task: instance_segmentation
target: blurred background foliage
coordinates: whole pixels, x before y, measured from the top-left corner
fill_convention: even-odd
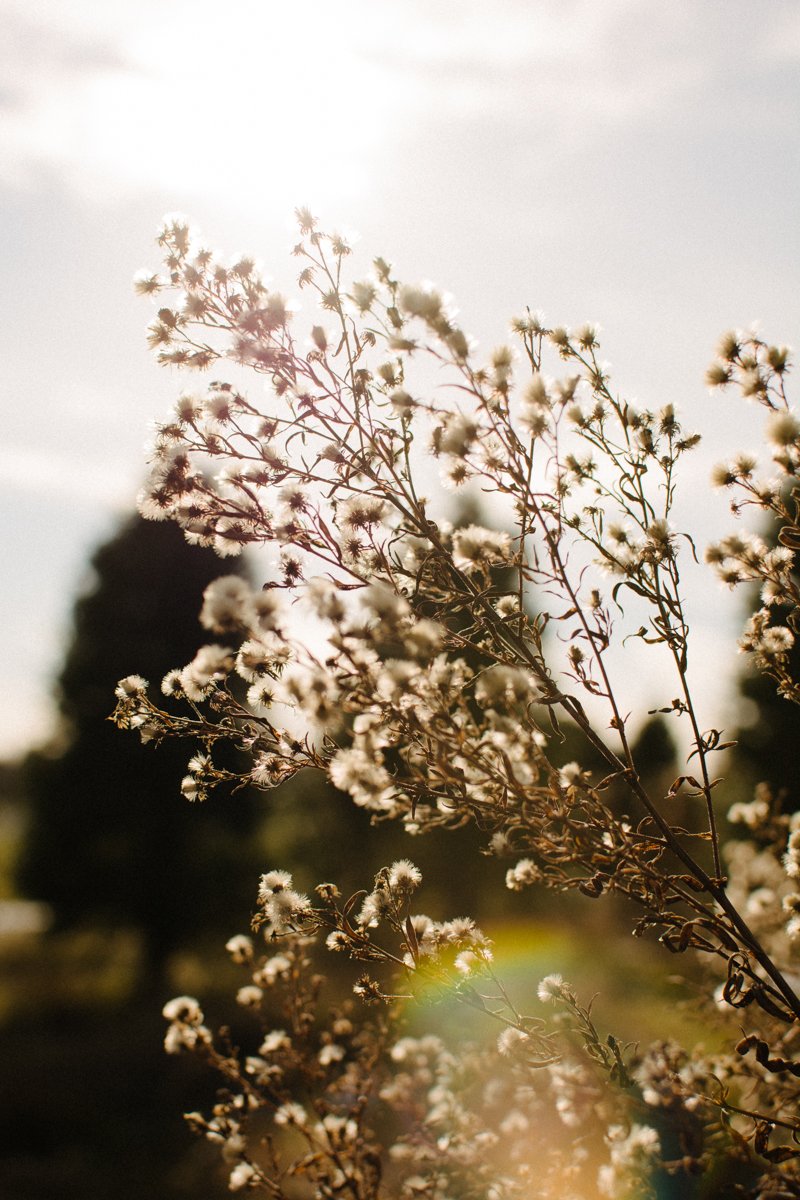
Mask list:
[[[188,546],[178,529],[135,517],[93,556],[87,585],[74,610],[72,637],[57,684],[62,727],[56,743],[28,756],[13,781],[18,819],[13,879],[17,894],[40,904],[48,928],[33,938],[10,927],[0,945],[4,961],[0,1054],[5,1065],[0,1114],[4,1156],[0,1192],[10,1196],[119,1197],[209,1195],[204,1169],[196,1177],[173,1148],[184,1137],[180,1113],[194,1097],[186,1087],[192,1068],[167,1061],[161,1050],[161,1008],[181,959],[201,959],[248,912],[253,879],[260,863],[256,797],[242,792],[192,808],[178,790],[190,749],[177,743],[155,749],[120,734],[108,719],[116,680],[137,671],[157,685],[169,668],[188,662],[205,638],[197,620],[202,591],[213,578],[232,569],[210,551]]]
[[[117,731],[108,720],[116,680],[135,671],[157,685],[168,670],[187,663],[205,638],[197,620],[203,590],[212,578],[238,568],[186,543],[176,527],[131,519],[93,557],[87,586],[75,605],[72,638],[57,685],[63,727],[57,740],[19,764],[0,767],[0,1179],[0,1194],[20,1200],[142,1200],[211,1200],[229,1194],[215,1154],[188,1134],[180,1113],[212,1104],[215,1084],[193,1062],[163,1054],[161,1007],[168,997],[184,991],[202,996],[211,1024],[227,1021],[247,1039],[247,1016],[233,1012],[232,993],[243,980],[223,951],[227,936],[247,930],[259,873],[275,865],[291,869],[303,891],[328,878],[346,893],[368,885],[379,865],[410,856],[424,872],[419,906],[437,919],[475,913],[497,941],[500,968],[524,997],[542,974],[560,969],[587,997],[600,989],[599,1016],[624,1039],[677,1035],[691,1025],[691,1013],[677,1009],[658,948],[630,947],[630,914],[609,903],[531,891],[516,896],[502,886],[506,865],[480,854],[483,838],[474,828],[411,839],[394,825],[371,826],[367,816],[314,772],[302,772],[273,795],[217,794],[202,805],[187,803],[178,790],[192,747],[174,742],[155,749]],[[751,721],[729,766],[736,791],[768,776],[790,788],[798,710],[773,698],[768,687],[745,681]],[[635,752],[647,783],[662,794],[677,772],[675,744],[663,716],[651,716],[640,730]],[[600,779],[605,772],[568,726],[558,750],[561,763],[578,759]],[[688,810],[673,817],[691,827],[693,816]],[[665,1029],[664,1010],[674,1012],[674,1029]],[[665,1180],[662,1196],[677,1194]],[[446,1009],[433,1022],[452,1020]]]

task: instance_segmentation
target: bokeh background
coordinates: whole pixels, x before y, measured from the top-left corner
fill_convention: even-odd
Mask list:
[[[793,0],[659,3],[654,0],[353,0],[286,2],[181,0],[0,0],[0,360],[2,541],[0,742],[0,1192],[16,1197],[212,1197],[205,1157],[185,1138],[178,1113],[210,1096],[209,1083],[159,1056],[159,1007],[168,993],[226,983],[218,942],[247,923],[250,883],[265,862],[318,859],[308,880],[352,869],[337,860],[349,837],[362,838],[366,864],[388,850],[317,784],[304,782],[302,832],[291,796],[190,811],[176,794],[182,763],[132,747],[105,724],[114,679],[134,669],[153,676],[189,659],[201,589],[217,565],[185,553],[179,539],[131,520],[151,427],[184,384],[179,374],[156,370],[144,347],[149,302],[132,295],[136,269],[159,264],[153,238],[164,212],[184,210],[222,252],[254,252],[280,287],[292,291],[292,209],[308,203],[328,227],[359,232],[358,262],[383,253],[407,280],[432,279],[456,297],[464,325],[487,350],[505,338],[509,319],[529,304],[559,324],[598,320],[617,387],[649,407],[673,401],[705,439],[686,472],[685,519],[699,523],[700,543],[729,525],[725,499],[708,493],[712,462],[753,442],[758,421],[733,400],[707,396],[702,375],[721,331],[759,320],[770,339],[797,340],[800,12]],[[742,604],[700,570],[691,576],[697,642],[693,676],[709,725],[744,726],[747,751],[730,773],[743,791],[775,757],[765,697],[752,691],[744,704],[733,645]],[[515,909],[499,907],[494,919],[513,930],[513,953],[545,953],[544,970],[582,960],[564,914],[548,910],[538,943]],[[662,703],[657,680],[630,661],[619,668],[635,713]],[[464,911],[476,897],[491,909],[492,879],[477,876],[439,901]],[[671,769],[670,738],[639,721],[654,773]],[[632,996],[622,950],[606,992]]]

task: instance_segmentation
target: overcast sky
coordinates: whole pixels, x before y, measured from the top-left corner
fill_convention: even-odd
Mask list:
[[[701,488],[711,462],[753,434],[734,402],[708,398],[701,379],[720,331],[760,319],[768,337],[798,343],[800,10],[794,0],[770,0],[756,11],[743,0],[480,0],[307,0],[302,4],[244,0],[0,0],[0,167],[2,476],[5,650],[0,698],[0,755],[14,755],[51,728],[50,689],[89,552],[132,505],[143,474],[148,430],[184,382],[154,367],[143,344],[149,305],[131,293],[134,270],[159,263],[152,238],[165,211],[186,211],[215,247],[255,253],[283,286],[292,280],[290,216],[295,204],[310,203],[328,226],[359,230],[363,255],[385,254],[406,279],[431,278],[456,296],[464,325],[487,349],[504,338],[508,319],[529,303],[558,323],[598,320],[618,388],[646,404],[674,400],[706,437],[691,485],[708,526],[724,521],[724,500],[708,502]],[[724,678],[731,605],[712,580],[696,611],[704,629],[697,678],[710,709]]]

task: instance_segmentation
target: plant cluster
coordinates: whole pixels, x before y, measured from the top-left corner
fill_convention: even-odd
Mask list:
[[[706,1012],[721,1050],[663,1042],[642,1049],[601,1033],[569,983],[549,975],[521,1009],[494,970],[491,941],[467,918],[437,922],[412,907],[420,872],[406,859],[385,867],[368,890],[343,900],[334,884],[321,884],[312,903],[277,869],[262,875],[253,938],[234,938],[228,949],[250,974],[237,999],[263,1023],[258,1053],[246,1054],[211,1036],[197,1001],[185,996],[167,1005],[167,1049],[203,1054],[226,1080],[215,1113],[190,1122],[223,1149],[232,1189],[260,1189],[274,1197],[471,1197],[644,1195],[657,1169],[687,1176],[708,1171],[726,1157],[740,1163],[738,1195],[800,1197],[796,947],[800,932],[800,814],[785,815],[767,786],[728,814],[743,835],[725,846],[720,834],[718,755],[731,744],[700,720],[690,685],[690,632],[681,569],[694,544],[673,518],[678,463],[700,440],[682,429],[671,404],[655,413],[622,400],[612,387],[594,326],[571,332],[529,312],[512,323],[513,340],[482,361],[445,297],[430,287],[403,285],[383,258],[368,279],[348,278],[350,247],[300,211],[299,282],[321,316],[302,339],[291,306],[267,286],[250,258],[227,264],[197,242],[183,218],[168,218],[161,232],[164,273],[139,275],[140,291],[168,299],[149,329],[160,362],[220,374],[226,363],[250,369],[265,382],[256,399],[226,380],[183,395],[157,435],[141,513],[178,522],[189,540],[230,556],[251,545],[275,547],[275,578],[261,590],[232,575],[209,585],[199,619],[216,640],[161,680],[162,700],[136,675],[119,682],[115,720],[150,741],[184,737],[194,744],[182,792],[197,801],[219,784],[274,788],[306,767],[321,771],[376,821],[399,820],[410,835],[475,823],[485,834],[486,853],[508,861],[506,885],[624,897],[636,913],[634,931],[702,964]],[[774,477],[762,482],[749,455],[719,468],[715,481],[781,523],[779,546],[739,532],[707,552],[726,583],[759,582],[763,603],[740,642],[790,702],[800,699],[789,661],[800,613],[793,557],[800,540],[795,478],[800,461],[800,428],[784,392],[789,352],[752,336],[728,335],[708,376],[713,387],[733,385],[768,408]],[[648,793],[635,754],[615,646],[631,635],[653,646],[668,686],[663,709],[687,730],[688,765],[664,795]],[[497,1043],[466,1045],[408,1033],[403,1024],[421,992],[440,989],[484,1015]],[[312,941],[368,967],[355,981],[353,998],[328,1013]],[[491,527],[448,523],[441,488],[476,488],[491,498]],[[558,759],[565,725],[576,727],[602,772]],[[221,768],[214,751],[223,740],[246,752],[247,768]],[[690,830],[673,820],[677,798],[691,797],[701,815]]]

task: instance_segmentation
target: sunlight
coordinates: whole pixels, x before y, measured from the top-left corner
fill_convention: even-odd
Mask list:
[[[41,160],[61,161],[74,186],[96,198],[99,190],[107,199],[130,187],[175,191],[180,197],[206,196],[235,209],[266,206],[287,211],[302,198],[316,204],[363,194],[370,186],[369,162],[379,141],[388,139],[396,89],[387,84],[387,70],[371,55],[383,23],[355,3],[314,9],[311,15],[299,8],[233,3],[214,13],[203,5],[203,19],[184,4],[149,12],[138,29],[131,30],[125,40],[123,61],[86,73],[65,107],[56,90],[41,92],[26,122],[28,135],[32,129]]]

